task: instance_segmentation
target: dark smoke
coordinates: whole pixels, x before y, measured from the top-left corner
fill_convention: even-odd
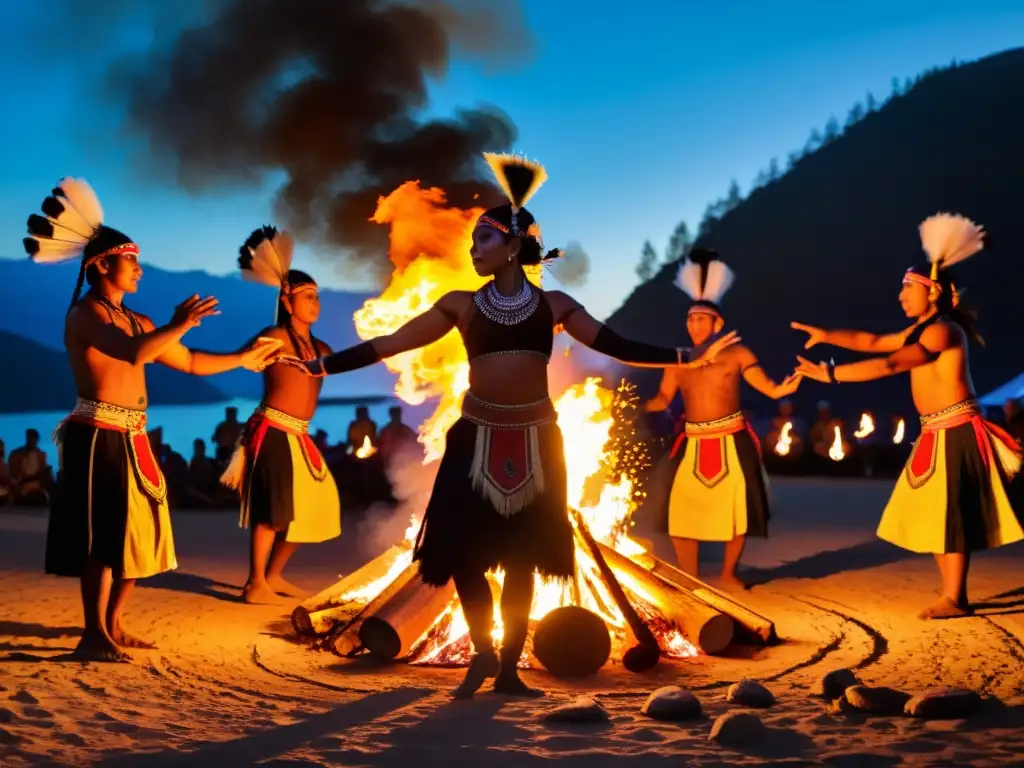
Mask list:
[[[276,201],[279,222],[304,242],[338,247],[383,271],[386,267],[387,228],[368,221],[380,197],[410,179],[445,189],[453,205],[490,205],[502,199],[489,181],[480,153],[510,149],[517,133],[510,119],[495,107],[465,108],[449,119],[425,120],[429,80],[443,77],[453,54],[479,55],[490,65],[523,55],[530,45],[515,3],[480,0],[432,0],[414,3],[360,0],[207,0],[208,15],[202,25],[168,26],[169,40],[158,39],[144,54],[118,61],[111,71],[112,95],[127,108],[127,128],[147,143],[150,164],[188,190],[203,193],[217,187],[253,186],[284,175]]]

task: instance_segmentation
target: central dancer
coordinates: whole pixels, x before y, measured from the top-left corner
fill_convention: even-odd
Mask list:
[[[461,417],[446,434],[446,447],[417,539],[415,553],[424,583],[443,587],[453,577],[475,652],[465,678],[454,694],[458,699],[473,695],[489,677],[496,677],[494,691],[512,695],[537,695],[518,676],[517,667],[527,636],[535,570],[545,577],[570,579],[575,569],[574,536],[567,509],[567,484],[563,439],[549,394],[547,373],[555,327],[561,325],[576,341],[622,362],[640,367],[697,366],[711,361],[723,349],[739,340],[734,332],[715,340],[697,360],[689,361],[689,350],[657,347],[625,339],[592,317],[580,304],[561,291],[543,291],[528,280],[523,267],[537,267],[562,255],[557,249],[544,254],[540,229],[533,215],[523,207],[547,178],[543,167],[516,155],[484,155],[510,202],[484,212],[473,229],[470,253],[476,273],[493,279],[476,291],[453,291],[393,333],[312,361],[288,360],[316,377],[351,371],[440,340],[455,327],[461,335],[470,365],[469,389],[464,398]],[[485,574],[499,566],[505,573],[500,606],[504,631],[500,652],[494,648],[492,594]]]

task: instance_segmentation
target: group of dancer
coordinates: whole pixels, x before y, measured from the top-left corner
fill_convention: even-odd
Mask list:
[[[340,504],[331,475],[307,432],[324,376],[352,371],[434,342],[456,329],[469,358],[470,379],[460,418],[451,428],[413,551],[424,583],[441,586],[453,578],[475,651],[456,697],[472,696],[490,677],[497,692],[533,696],[516,667],[526,642],[535,575],[568,581],[575,573],[575,543],[567,506],[565,454],[546,375],[557,327],[579,342],[627,365],[665,369],[662,386],[647,409],[662,410],[681,391],[687,424],[669,455],[671,470],[662,507],[663,529],[673,538],[682,569],[696,574],[699,541],[726,541],[725,584],[743,586],[735,572],[747,536],[767,537],[770,504],[758,443],[738,406],[741,379],[770,398],[790,395],[805,377],[828,383],[863,381],[908,371],[924,428],[879,526],[879,536],[912,551],[935,553],[943,579],[943,597],[921,614],[927,619],[969,613],[965,581],[971,552],[1024,538],[1004,488],[1021,463],[1016,444],[980,416],[966,359],[970,318],[959,310],[949,267],[983,247],[982,231],[960,217],[935,216],[921,227],[929,264],[906,271],[900,298],[912,325],[885,337],[793,324],[810,335],[806,347],[827,343],[881,356],[840,367],[799,358],[795,371],[779,384],[770,379],[735,331],[727,331],[720,303],[734,278],[714,252],[697,249],[683,262],[676,282],[693,300],[686,322],[693,346],[671,349],[628,340],[601,323],[564,292],[540,289],[523,271],[560,258],[560,250],[545,251],[538,222],[524,206],[547,178],[543,167],[519,156],[486,154],[486,159],[509,202],[482,213],[473,230],[469,257],[485,285],[476,291],[452,291],[395,332],[334,352],[310,332],[320,310],[316,283],[309,275],[290,269],[292,240],[270,227],[255,231],[242,247],[239,262],[245,276],[278,287],[278,320],[237,352],[216,354],[186,348],[181,337],[217,311],[216,299],[191,296],[162,328],[123,306],[141,276],[136,243],[105,225],[97,197],[82,180],[63,179],[30,222],[26,248],[37,262],[81,258],[80,276],[66,323],[65,341],[80,399],[59,430],[61,472],[47,536],[46,572],[81,578],[86,627],[76,653],[85,659],[124,660],[126,649],[150,646],[126,632],[120,617],[134,581],[176,567],[165,484],[145,434],[145,363],[158,362],[200,376],[241,366],[264,373],[264,398],[250,419],[223,481],[241,491],[241,523],[251,529],[250,574],[242,594],[248,602],[272,602],[279,595],[298,594],[281,573],[299,543],[324,541],[340,535]],[[487,571],[500,567],[505,574],[500,607],[504,632],[499,648],[492,639],[493,607]]]

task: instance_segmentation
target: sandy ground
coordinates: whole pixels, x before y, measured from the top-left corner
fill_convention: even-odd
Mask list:
[[[204,766],[291,765],[398,766],[525,766],[539,764],[606,766],[836,765],[841,766],[948,765],[1024,765],[1024,547],[1008,547],[976,557],[971,588],[978,616],[928,624],[913,617],[935,595],[937,579],[932,562],[878,542],[872,532],[889,491],[888,482],[777,480],[773,483],[776,506],[772,540],[750,544],[746,576],[762,582],[745,595],[752,608],[774,619],[783,642],[775,647],[683,662],[664,662],[649,673],[634,676],[616,665],[587,680],[568,684],[541,672],[526,672],[527,682],[547,689],[547,698],[534,701],[510,700],[487,692],[468,702],[451,702],[447,695],[462,673],[456,670],[370,665],[308,650],[293,641],[286,609],[246,606],[236,599],[246,568],[246,539],[230,513],[176,513],[179,570],[141,583],[129,607],[128,627],[159,642],[160,651],[138,652],[130,666],[58,661],[74,644],[82,623],[75,581],[41,575],[46,515],[38,511],[0,511],[0,663],[0,765]],[[941,721],[829,714],[808,689],[825,671],[853,667],[864,682],[916,692],[937,686],[965,686],[985,696],[983,710],[967,720]],[[301,586],[316,591],[383,549],[387,538],[349,520],[341,540],[300,551],[289,575]],[[725,701],[727,686],[745,676],[760,680],[775,693],[777,704],[759,713],[769,732],[761,743],[740,749],[708,741],[713,718],[734,707]],[[670,683],[687,687],[701,697],[706,717],[677,725],[648,719],[639,710],[648,692]],[[583,693],[595,697],[610,715],[604,724],[554,726],[543,721],[544,712]],[[706,575],[717,568],[713,552]]]

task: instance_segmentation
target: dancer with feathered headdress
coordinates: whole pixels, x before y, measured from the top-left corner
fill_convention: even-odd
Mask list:
[[[54,433],[60,459],[60,475],[47,530],[46,573],[81,578],[86,627],[75,654],[83,659],[126,661],[125,648],[151,648],[155,646],[128,633],[121,622],[122,612],[135,581],[176,567],[165,480],[146,433],[146,363],[157,362],[195,375],[210,375],[244,366],[256,371],[266,364],[277,344],[253,344],[236,353],[218,354],[190,350],[180,342],[185,333],[218,312],[216,299],[193,296],[177,307],[169,323],[157,329],[149,318],[124,306],[123,296],[136,292],[142,273],[138,246],[129,236],[104,224],[101,204],[90,186],[82,179],[64,178],[41,205],[42,213],[29,216],[25,249],[36,263],[54,263],[80,259],[78,280],[66,318],[64,339],[78,395],[76,408]],[[84,282],[90,289],[81,296]]]
[[[441,586],[454,579],[476,654],[455,696],[472,696],[488,677],[496,677],[494,690],[511,695],[535,694],[518,676],[517,668],[526,640],[535,573],[567,580],[575,574],[573,530],[568,516],[564,446],[548,389],[547,370],[556,325],[587,346],[629,364],[653,367],[701,364],[702,359],[690,362],[687,350],[661,348],[626,340],[592,317],[564,292],[542,290],[527,279],[524,269],[560,257],[560,250],[544,252],[539,224],[525,205],[547,177],[543,166],[518,156],[489,154],[484,156],[509,202],[483,212],[473,229],[470,255],[476,274],[489,279],[477,292],[453,291],[441,297],[432,308],[392,333],[300,366],[315,376],[347,372],[434,342],[457,328],[470,358],[469,390],[463,398],[461,419],[452,425],[414,550],[424,582]],[[501,605],[504,633],[499,655],[494,646],[492,593],[485,573],[499,566],[505,571]],[[737,340],[734,333],[713,343],[704,356],[711,358]]]
[[[861,331],[826,330],[794,322],[791,326],[809,334],[805,349],[820,343],[878,355],[862,361],[838,366],[831,362],[815,363],[799,356],[797,372],[825,383],[864,382],[909,371],[913,397],[923,428],[882,516],[877,533],[880,538],[914,552],[934,554],[942,579],[942,597],[919,614],[922,619],[958,617],[971,613],[966,584],[972,552],[1024,540],[1024,531],[1007,495],[1007,485],[1021,467],[1021,452],[1014,438],[985,419],[976,398],[969,369],[968,344],[970,337],[980,341],[971,316],[962,310],[950,268],[984,249],[987,237],[981,226],[959,215],[939,213],[920,224],[921,241],[928,260],[905,271],[899,299],[905,313],[914,323],[903,331],[879,336]]]
[[[340,536],[340,503],[337,487],[325,459],[309,434],[309,424],[315,412],[322,382],[301,374],[292,367],[276,364],[264,370],[264,393],[260,404],[249,419],[221,482],[240,491],[240,526],[251,529],[250,572],[241,594],[247,603],[278,603],[281,596],[301,597],[303,593],[284,579],[282,571],[300,543],[321,543]],[[272,286],[278,290],[275,324],[261,331],[258,337],[274,339],[283,344],[282,352],[299,360],[313,360],[332,351],[328,345],[311,334],[320,312],[319,289],[313,277],[292,267],[293,242],[290,235],[270,226],[255,230],[240,248],[238,263],[244,279]]]
[[[757,437],[746,420],[740,406],[741,380],[773,400],[788,396],[798,388],[800,376],[793,375],[778,384],[768,377],[749,348],[739,343],[726,350],[714,363],[698,369],[666,368],[658,394],[645,404],[648,412],[664,411],[679,392],[685,407],[685,425],[666,458],[667,488],[650,495],[643,514],[652,514],[659,529],[671,536],[682,571],[697,575],[700,542],[725,541],[722,581],[726,587],[744,587],[736,571],[748,536],[765,538],[770,515],[766,481]],[[726,324],[720,303],[734,281],[734,274],[712,249],[696,248],[684,259],[677,272],[676,286],[691,298],[685,325],[695,349],[701,350],[722,334]]]

